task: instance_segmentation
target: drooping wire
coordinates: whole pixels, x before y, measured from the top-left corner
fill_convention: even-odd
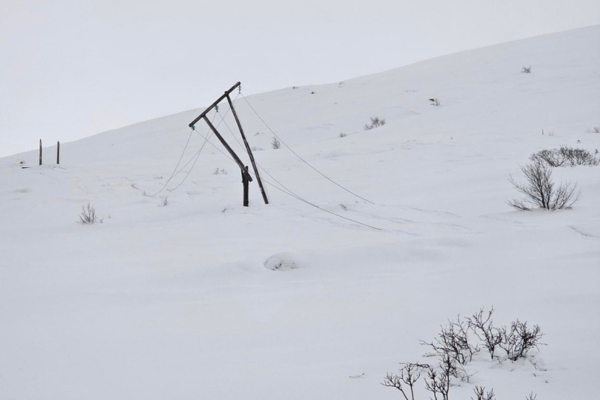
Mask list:
[[[347,217],[341,215],[325,209],[303,198],[295,193],[284,185],[278,180],[255,160],[256,165],[266,174],[277,183],[280,187],[264,179],[264,176],[261,180],[271,186],[295,199],[320,210],[343,219],[368,227],[377,230],[382,231],[382,229]],[[241,144],[233,132],[225,121],[223,120],[224,124],[231,134],[241,147]]]
[[[319,210],[351,222],[376,230],[381,231],[382,229],[341,215],[325,209],[299,196],[284,185],[265,169],[260,164],[256,163],[259,168],[278,184],[276,185],[264,179],[261,180],[270,186],[295,199]],[[208,131],[206,136],[203,136],[200,132],[196,131],[204,140],[203,144],[194,156],[178,171],[173,173],[165,185],[157,194],[161,192],[168,184],[171,179],[185,169],[193,159],[194,161],[192,166],[182,181],[174,188],[168,191],[173,191],[180,187],[185,181],[193,169],[199,157],[202,150],[207,143],[211,145],[224,156],[232,161],[235,161],[219,148],[209,141],[213,133]],[[211,124],[215,119],[218,113],[221,119],[216,127],[223,123],[234,138],[240,147],[243,147],[225,120],[225,118],[231,109],[228,110],[223,117],[217,112],[213,117]],[[175,169],[175,170],[180,163],[183,156],[183,152]],[[234,104],[236,99],[241,93],[238,93],[233,102]],[[186,149],[190,139],[188,136],[188,143],[186,143]]]
[[[241,94],[243,98],[246,102],[250,108],[276,138],[284,145],[297,157],[303,162],[320,175],[345,191],[351,194],[356,197],[361,199],[371,204],[375,204],[373,202],[355,193],[344,187],[327,176],[313,166],[309,163],[297,153],[278,136],[274,131],[258,113],[252,106],[247,99],[243,94]]]
[[[151,195],[143,194],[149,197],[153,197],[156,196],[162,192],[167,186],[174,177],[178,174],[177,169],[182,160],[191,138],[193,134],[193,129],[191,129],[187,140],[183,150],[176,165],[171,174],[171,175],[160,190],[157,192]]]
[[[195,165],[199,157],[202,150],[205,146],[208,143],[220,151],[216,146],[209,141],[211,136],[212,136],[212,132],[209,132],[209,127],[205,137],[193,128],[191,128],[191,131],[183,151],[173,172],[170,177],[160,190],[156,193],[152,195],[146,195],[152,197],[156,196],[164,190],[168,185],[172,179],[180,173],[193,161],[192,166],[184,178],[176,187],[172,189],[167,189],[171,192],[175,190],[181,186],[189,176]],[[189,144],[190,139],[194,131],[196,132],[205,140],[200,149],[196,153],[182,168],[177,171],[177,167],[178,167]],[[224,120],[224,119],[231,110],[230,107],[225,114],[221,117],[221,121],[217,124],[217,128]],[[211,123],[213,123],[218,113],[220,117],[220,115],[217,108],[215,115],[214,113]],[[235,102],[240,94],[239,92],[234,99],[232,103],[236,103]]]
[[[352,222],[375,230],[382,231],[382,229],[350,218],[341,215],[325,209],[311,202],[304,199],[293,193],[286,190],[282,189],[268,181],[263,178],[262,181],[273,187],[278,190],[306,204],[325,212],[335,216]]]
[[[206,136],[204,141],[202,145],[195,155],[194,161],[191,167],[182,181],[175,187],[171,189],[167,189],[171,192],[172,192],[179,188],[186,180],[190,174],[192,170],[193,170],[202,150],[208,142],[211,135],[210,134]]]

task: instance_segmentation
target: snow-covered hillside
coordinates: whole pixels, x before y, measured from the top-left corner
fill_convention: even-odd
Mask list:
[[[508,207],[507,201],[520,196],[507,179],[523,180],[520,169],[534,152],[566,145],[594,151],[600,148],[600,89],[600,25],[451,55],[361,78],[326,85],[291,88],[253,96],[237,95],[235,106],[262,172],[271,204],[264,205],[255,181],[251,183],[251,207],[243,208],[240,169],[222,153],[224,147],[213,137],[205,144],[206,126],[199,122],[194,133],[187,126],[202,110],[193,110],[115,130],[61,146],[61,165],[53,164],[55,148],[45,148],[43,167],[37,166],[37,151],[0,159],[0,165],[0,399],[16,399],[399,399],[400,392],[379,385],[387,372],[396,372],[400,362],[429,361],[419,340],[430,341],[447,319],[495,306],[495,322],[505,325],[518,318],[541,326],[546,344],[526,362],[490,361],[483,350],[466,368],[472,379],[451,388],[450,399],[470,399],[475,384],[494,389],[498,399],[521,399],[535,391],[538,400],[593,399],[598,395],[595,381],[600,369],[600,167],[553,168],[554,179],[577,181],[583,197],[572,210],[520,212]],[[236,129],[225,102],[211,118],[244,161],[248,158],[227,128]],[[78,224],[82,205],[93,204],[103,223]],[[272,130],[293,149],[271,149]],[[386,125],[370,130],[362,129],[375,116],[386,119]],[[277,189],[277,182],[321,210]],[[310,166],[366,200],[357,198],[317,173]],[[429,398],[420,385],[418,399]]]

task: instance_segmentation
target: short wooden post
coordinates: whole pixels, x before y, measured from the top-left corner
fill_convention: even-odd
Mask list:
[[[57,165],[60,164],[60,141],[58,141],[57,144]]]
[[[39,145],[39,164],[41,167],[42,163],[42,141],[40,138]]]
[[[242,171],[243,192],[243,206],[248,208],[249,204],[249,183],[248,176],[249,178],[248,166],[245,166],[244,171]]]

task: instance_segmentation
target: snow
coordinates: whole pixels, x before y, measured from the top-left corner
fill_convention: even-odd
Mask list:
[[[44,166],[37,166],[37,151],[0,159],[0,219],[0,399],[220,399],[399,398],[400,393],[380,385],[386,373],[397,371],[400,362],[425,361],[419,340],[431,340],[446,320],[494,305],[497,324],[508,324],[515,319],[541,325],[546,345],[533,354],[537,362],[492,362],[482,354],[466,368],[474,378],[451,389],[451,399],[470,399],[475,384],[494,389],[498,399],[522,399],[533,390],[540,400],[596,398],[594,376],[600,375],[600,167],[553,168],[554,179],[577,181],[583,195],[573,210],[518,212],[505,202],[519,196],[507,178],[523,179],[519,169],[533,152],[563,145],[600,150],[600,135],[588,131],[600,123],[600,25],[454,54],[375,75],[319,86],[291,88],[249,97],[248,102],[280,137],[302,158],[348,189],[375,203],[368,203],[331,184],[285,148],[272,150],[272,135],[240,95],[235,104],[251,146],[264,149],[254,153],[259,164],[293,192],[330,213],[311,207],[267,185],[270,204],[264,205],[255,181],[250,184],[251,207],[242,207],[241,178],[237,166],[220,152],[224,148],[214,139],[203,150],[187,180],[174,192],[189,170],[191,163],[164,188],[191,133],[187,126],[202,110],[192,110],[61,145],[61,165],[53,164],[55,147],[44,148]],[[85,226],[77,221],[82,205],[92,203],[103,222]],[[180,167],[195,155],[205,140],[193,133]],[[375,115],[386,119],[386,125],[366,132],[362,127]],[[223,124],[219,128],[243,160],[248,159]],[[521,73],[521,67],[532,65],[532,74]],[[440,106],[431,106],[429,98],[439,98]],[[235,129],[231,113],[224,120]],[[199,123],[196,130],[204,135],[206,127]]]

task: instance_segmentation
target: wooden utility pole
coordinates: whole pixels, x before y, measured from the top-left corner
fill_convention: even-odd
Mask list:
[[[57,144],[57,160],[56,162],[58,166],[60,163],[60,141],[58,141]]]
[[[241,170],[242,180],[244,192],[243,205],[247,207],[249,203],[248,199],[249,183],[253,180],[249,172],[248,167],[244,165],[242,161],[228,144],[206,116],[213,108],[217,107],[220,102],[226,98],[230,106],[243,139],[255,173],[258,181],[265,204],[268,204],[268,200],[258,172],[252,152],[244,134],[242,127],[229,95],[233,91],[242,84],[238,82],[234,85],[222,95],[189,124],[190,128],[195,129],[195,125],[198,121],[203,120],[229,153]]]
[[[42,164],[42,141],[40,138],[39,145],[39,166],[43,165]]]
[[[253,168],[265,204],[269,204],[268,199],[259,174],[251,149],[248,143],[241,124],[238,117],[232,102],[228,93],[226,93],[226,97],[232,111],[234,117],[239,129]]]

